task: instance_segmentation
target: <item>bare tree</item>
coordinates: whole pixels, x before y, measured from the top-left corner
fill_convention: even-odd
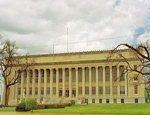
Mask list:
[[[138,44],[137,47],[133,47],[132,45],[126,44],[120,44],[111,51],[109,56],[108,59],[113,58],[117,59],[118,58],[122,58],[123,60],[118,63],[118,64],[123,61],[124,62],[128,65],[128,69],[127,67],[124,72],[123,73],[123,74],[127,73],[136,72],[137,74],[136,78],[134,79],[143,79],[139,81],[141,82],[138,82],[138,86],[139,85],[143,84],[145,87],[145,91],[146,89],[148,96],[149,101],[150,99],[150,94],[149,96],[150,90],[150,70],[149,72],[150,68],[150,40],[148,41],[147,42]],[[133,54],[135,59],[139,61],[139,64],[135,67],[132,66],[126,57],[127,56],[122,55],[122,53],[117,50],[121,47],[122,47],[122,46],[127,48],[129,51],[130,52]],[[130,77],[129,79],[131,79]]]
[[[35,59],[28,58],[30,57],[28,56],[21,56],[21,54],[19,52],[18,48],[15,43],[16,42],[12,42],[8,40],[7,40],[3,42],[2,42],[0,46],[0,65],[2,76],[4,79],[4,105],[7,106],[8,106],[9,95],[10,91],[10,87],[14,85],[19,82],[19,80],[21,76],[19,75],[26,70],[31,68],[35,63]],[[17,70],[13,76],[10,75],[12,75],[13,67],[17,67],[19,71],[19,73],[18,75],[18,71]]]

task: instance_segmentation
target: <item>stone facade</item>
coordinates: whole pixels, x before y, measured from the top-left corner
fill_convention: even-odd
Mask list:
[[[65,103],[71,100],[75,100],[77,104],[78,103],[120,103],[145,103],[144,94],[144,90],[142,85],[136,85],[140,79],[134,79],[135,73],[122,74],[123,72],[129,66],[121,59],[107,59],[110,52],[109,50],[106,51],[93,51],[87,52],[65,53],[56,54],[38,55],[33,55],[29,56],[30,58],[35,57],[36,62],[35,66],[31,69],[24,72],[20,74],[21,79],[19,79],[19,83],[15,85],[10,88],[10,96],[9,103],[11,104],[15,102],[19,102],[21,99],[34,98],[40,103]],[[133,68],[140,62],[134,57],[133,53],[128,50],[119,50],[128,60],[128,61]],[[14,66],[12,76],[17,71],[19,76],[19,71],[17,67]],[[123,61],[121,62],[118,64],[119,61]]]

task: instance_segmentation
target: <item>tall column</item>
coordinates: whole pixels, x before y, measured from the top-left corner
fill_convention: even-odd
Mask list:
[[[112,66],[110,66],[110,94],[111,98],[113,94],[113,90],[112,79]]]
[[[44,97],[48,96],[47,95],[47,72],[45,68],[44,70]]]
[[[117,88],[118,92],[117,90],[118,94],[118,97],[120,97],[120,81],[119,68],[119,64],[117,67]]]
[[[96,67],[96,97],[98,97],[98,67]]]
[[[30,97],[29,96],[29,92],[30,84],[30,70],[27,70],[27,85],[26,98]]]
[[[59,95],[59,70],[60,69],[56,68],[56,96],[58,99]]]
[[[85,67],[82,67],[82,95],[84,98],[85,94]]]
[[[63,97],[65,97],[65,68],[62,68],[63,74],[63,87],[62,85],[63,91]]]
[[[71,68],[69,68],[69,97],[73,96],[72,95],[72,89],[71,85],[72,79],[71,72]]]
[[[128,74],[126,72],[125,77],[125,97],[127,97],[127,80]],[[128,66],[124,66],[126,70],[127,67]]]
[[[53,69],[50,69],[50,97],[52,97],[53,93]]]
[[[103,66],[103,97],[105,97],[105,92],[106,94],[105,87],[106,87],[105,84],[105,66]]]
[[[89,97],[93,96],[92,95],[92,87],[91,74],[91,67],[89,67]]]
[[[40,100],[41,94],[41,70],[39,68],[38,73],[38,97]]]
[[[74,68],[76,69],[76,97],[78,97],[78,68]]]
[[[35,70],[31,70],[33,71],[32,82],[32,98],[35,98]]]
[[[21,75],[21,98],[23,98],[24,88],[24,72],[22,72]]]
[[[131,73],[128,73],[127,77],[128,75],[128,94],[129,98],[131,94],[131,86],[130,88],[131,82],[130,83],[131,77]]]

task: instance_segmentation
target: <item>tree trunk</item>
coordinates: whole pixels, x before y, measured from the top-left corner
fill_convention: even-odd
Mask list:
[[[5,92],[5,101],[4,106],[8,106],[8,89],[6,85]]]

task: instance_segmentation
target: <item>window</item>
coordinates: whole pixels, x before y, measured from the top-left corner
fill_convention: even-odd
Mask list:
[[[134,65],[134,70],[137,70],[137,65]]]
[[[135,102],[136,103],[138,103],[138,99],[136,97]]]
[[[72,68],[72,82],[76,82],[76,73],[75,68]]]
[[[35,70],[35,83],[38,83],[38,70]]]
[[[42,86],[41,90],[41,94],[44,94],[44,88]]]
[[[91,75],[92,78],[92,82],[95,82],[96,80],[96,68],[92,67],[91,72],[92,77]]]
[[[55,84],[56,80],[56,69],[53,69],[53,81]]]
[[[85,103],[88,103],[88,99],[85,99]]]
[[[89,87],[85,87],[85,94],[89,94]]]
[[[56,95],[56,87],[53,87],[53,94]]]
[[[65,70],[65,82],[69,82],[69,69],[67,67]]]
[[[122,86],[120,88],[120,94],[125,94],[125,88],[126,87]]]
[[[19,69],[18,72],[18,82],[21,83],[21,73]]]
[[[30,83],[32,83],[32,76],[33,78],[32,70],[30,70]]]
[[[41,83],[44,83],[44,70],[41,70]]]
[[[106,94],[110,94],[110,86],[106,86]]]
[[[78,68],[78,81],[81,82],[82,82],[82,68]]]
[[[89,68],[86,67],[85,70],[85,82],[89,82]]]
[[[79,94],[82,94],[82,87],[79,87]]]
[[[28,72],[24,71],[24,83],[28,82],[27,81],[27,73]]]
[[[92,94],[95,95],[96,93],[96,87],[92,87]]]
[[[117,86],[113,86],[113,94],[117,94]]]
[[[59,71],[59,82],[62,82],[62,69],[57,70]]]
[[[21,88],[19,88],[18,91],[18,95],[22,94],[21,93]]]
[[[103,69],[104,68],[100,67],[98,69],[98,79],[99,81],[103,81]]]
[[[134,94],[138,94],[138,85],[136,84],[134,84]]]
[[[102,103],[102,99],[99,99],[99,103]]]
[[[95,99],[92,99],[92,103],[95,103]]]
[[[138,78],[137,74],[134,74],[134,81],[137,81],[138,79]]]
[[[121,99],[121,103],[124,103],[124,99]]]
[[[35,93],[37,96],[38,92],[38,88],[35,88]]]
[[[103,87],[101,85],[99,88],[99,94],[103,94]]]
[[[116,103],[117,103],[117,99],[113,99],[113,102]]]
[[[106,103],[109,103],[109,99],[106,99]]]
[[[112,79],[115,83],[117,80],[117,68],[118,67],[114,66],[112,68]]]
[[[47,95],[50,95],[50,87],[47,87]]]
[[[47,69],[47,83],[50,83],[50,71],[51,70]]]
[[[30,88],[30,96],[32,93],[32,88]]]
[[[120,81],[124,81],[124,66],[120,66],[119,69],[119,71]]]
[[[110,69],[107,65],[105,68],[105,77],[106,81],[110,81]]]

